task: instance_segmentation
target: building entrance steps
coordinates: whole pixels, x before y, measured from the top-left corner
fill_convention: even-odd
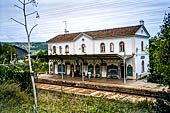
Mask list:
[[[148,83],[143,80],[127,80],[127,84],[125,86],[123,83],[123,79],[116,79],[98,78],[91,78],[91,79],[89,82],[87,78],[83,82],[81,77],[73,77],[66,75],[65,75],[63,80],[60,75],[52,75],[46,74],[42,74],[38,76],[37,84],[38,83],[44,83],[60,85],[71,86],[75,87],[92,89],[105,91],[116,92],[131,94],[147,96],[152,97],[159,97],[163,98],[166,97],[166,99],[169,92],[170,94],[170,90],[168,90],[168,87],[164,87],[159,85],[159,84],[152,83]]]

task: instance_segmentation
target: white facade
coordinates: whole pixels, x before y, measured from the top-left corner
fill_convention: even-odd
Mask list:
[[[71,55],[78,54],[76,55],[88,54],[115,54],[124,55],[124,52],[120,52],[119,49],[119,44],[120,42],[124,42],[125,44],[125,51],[126,55],[132,55],[132,39],[135,37],[118,37],[102,38],[98,39],[94,40],[95,39],[90,38],[85,35],[82,34],[82,35],[78,37],[74,40],[69,42],[64,42],[52,43],[48,43],[48,54],[50,55],[54,55],[53,50],[53,46],[56,46],[56,54],[60,55],[59,50],[59,46],[63,47],[62,48],[62,55]],[[103,43],[105,44],[105,52],[103,53],[100,50],[100,44]],[[110,50],[110,43],[113,43],[114,45],[114,50],[112,53]],[[65,51],[65,46],[68,45],[69,47],[69,54],[66,54]],[[84,44],[85,44],[86,47],[84,48],[86,49],[85,52],[82,52],[81,45]],[[85,39],[84,40],[84,41],[81,40]]]
[[[127,78],[132,79],[137,79],[141,77],[146,74],[147,74],[148,70],[149,60],[149,56],[146,49],[149,45],[149,35],[147,31],[144,26],[140,26],[142,27],[134,34],[136,35],[128,36],[111,37],[95,38],[91,37],[84,33],[81,33],[72,40],[71,41],[53,42],[49,42],[48,45],[48,55],[87,55],[98,54],[96,55],[103,54],[116,54],[122,56],[131,56],[126,58],[126,71],[128,66],[132,66],[133,74],[132,76],[128,76],[127,72],[126,72],[127,76]],[[105,61],[107,65],[102,67],[98,61],[87,61],[88,65],[84,65],[85,66],[79,68],[83,68],[83,72],[87,73],[88,71],[88,66],[92,65],[95,72],[95,65],[100,65],[100,71],[101,77],[107,77],[107,66],[110,65],[114,64],[114,65],[118,66],[118,75],[121,79],[121,62],[117,62],[113,58],[113,61]],[[65,70],[65,74],[69,75],[71,72],[71,64],[73,64],[75,64],[75,61],[69,60],[64,62],[65,68],[68,70]],[[58,70],[57,68],[59,64],[55,64],[55,71],[52,71],[56,74],[58,74]],[[123,41],[124,45],[124,51],[121,52],[120,49],[121,49],[120,45]],[[101,53],[101,44],[103,43],[105,47],[105,51]],[[54,62],[50,62],[49,61],[50,65],[54,65]],[[71,63],[67,65],[66,66],[65,62],[69,62],[68,61]],[[113,44],[113,48],[111,50],[111,43]],[[68,47],[68,51],[66,50],[66,46]],[[82,46],[85,45],[83,50]],[[74,71],[76,67],[74,65]],[[56,49],[56,50],[53,49],[57,48]]]

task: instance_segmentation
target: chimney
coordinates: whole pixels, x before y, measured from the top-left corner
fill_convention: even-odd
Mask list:
[[[140,20],[139,23],[140,25],[144,25],[144,20]]]

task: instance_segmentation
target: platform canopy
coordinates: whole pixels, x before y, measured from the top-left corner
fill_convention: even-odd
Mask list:
[[[117,54],[87,54],[89,55],[84,54],[86,55],[53,55],[39,56],[32,56],[32,58],[38,58],[36,57],[41,58],[43,58],[51,60],[49,59],[53,60],[51,59],[55,60],[53,59],[66,60],[77,60],[75,59],[88,60],[86,59],[91,60],[100,60],[98,59],[103,60],[122,60],[123,58],[121,57],[124,57]],[[131,56],[129,55],[128,55],[129,57]]]

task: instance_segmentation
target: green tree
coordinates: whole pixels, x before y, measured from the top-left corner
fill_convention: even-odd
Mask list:
[[[34,69],[36,73],[41,73],[48,72],[49,67],[48,64],[48,59],[42,58],[41,57],[41,56],[45,56],[48,55],[48,51],[47,50],[43,51],[41,50],[37,53],[36,57],[37,56],[36,60],[33,60],[32,58],[33,65],[33,69]]]
[[[10,63],[11,57],[12,54],[12,58],[14,58],[17,53],[16,52],[14,47],[10,45],[9,45],[6,43],[4,43],[3,47],[1,44],[0,47],[0,63],[4,63],[3,62],[5,59],[5,63]],[[12,59],[12,60],[13,60],[13,59]]]
[[[168,85],[170,89],[170,13],[166,13],[163,21],[164,23],[161,27],[161,31],[158,36],[159,37],[155,37],[150,40],[150,49],[149,47],[150,55],[150,62],[152,70],[151,72],[152,74],[157,73],[158,76],[162,76],[157,78],[160,78],[159,82],[165,85]]]
[[[0,42],[0,57],[2,53],[2,46]]]
[[[48,55],[48,51],[46,50],[44,51],[40,50],[37,54],[37,56],[43,56]]]

